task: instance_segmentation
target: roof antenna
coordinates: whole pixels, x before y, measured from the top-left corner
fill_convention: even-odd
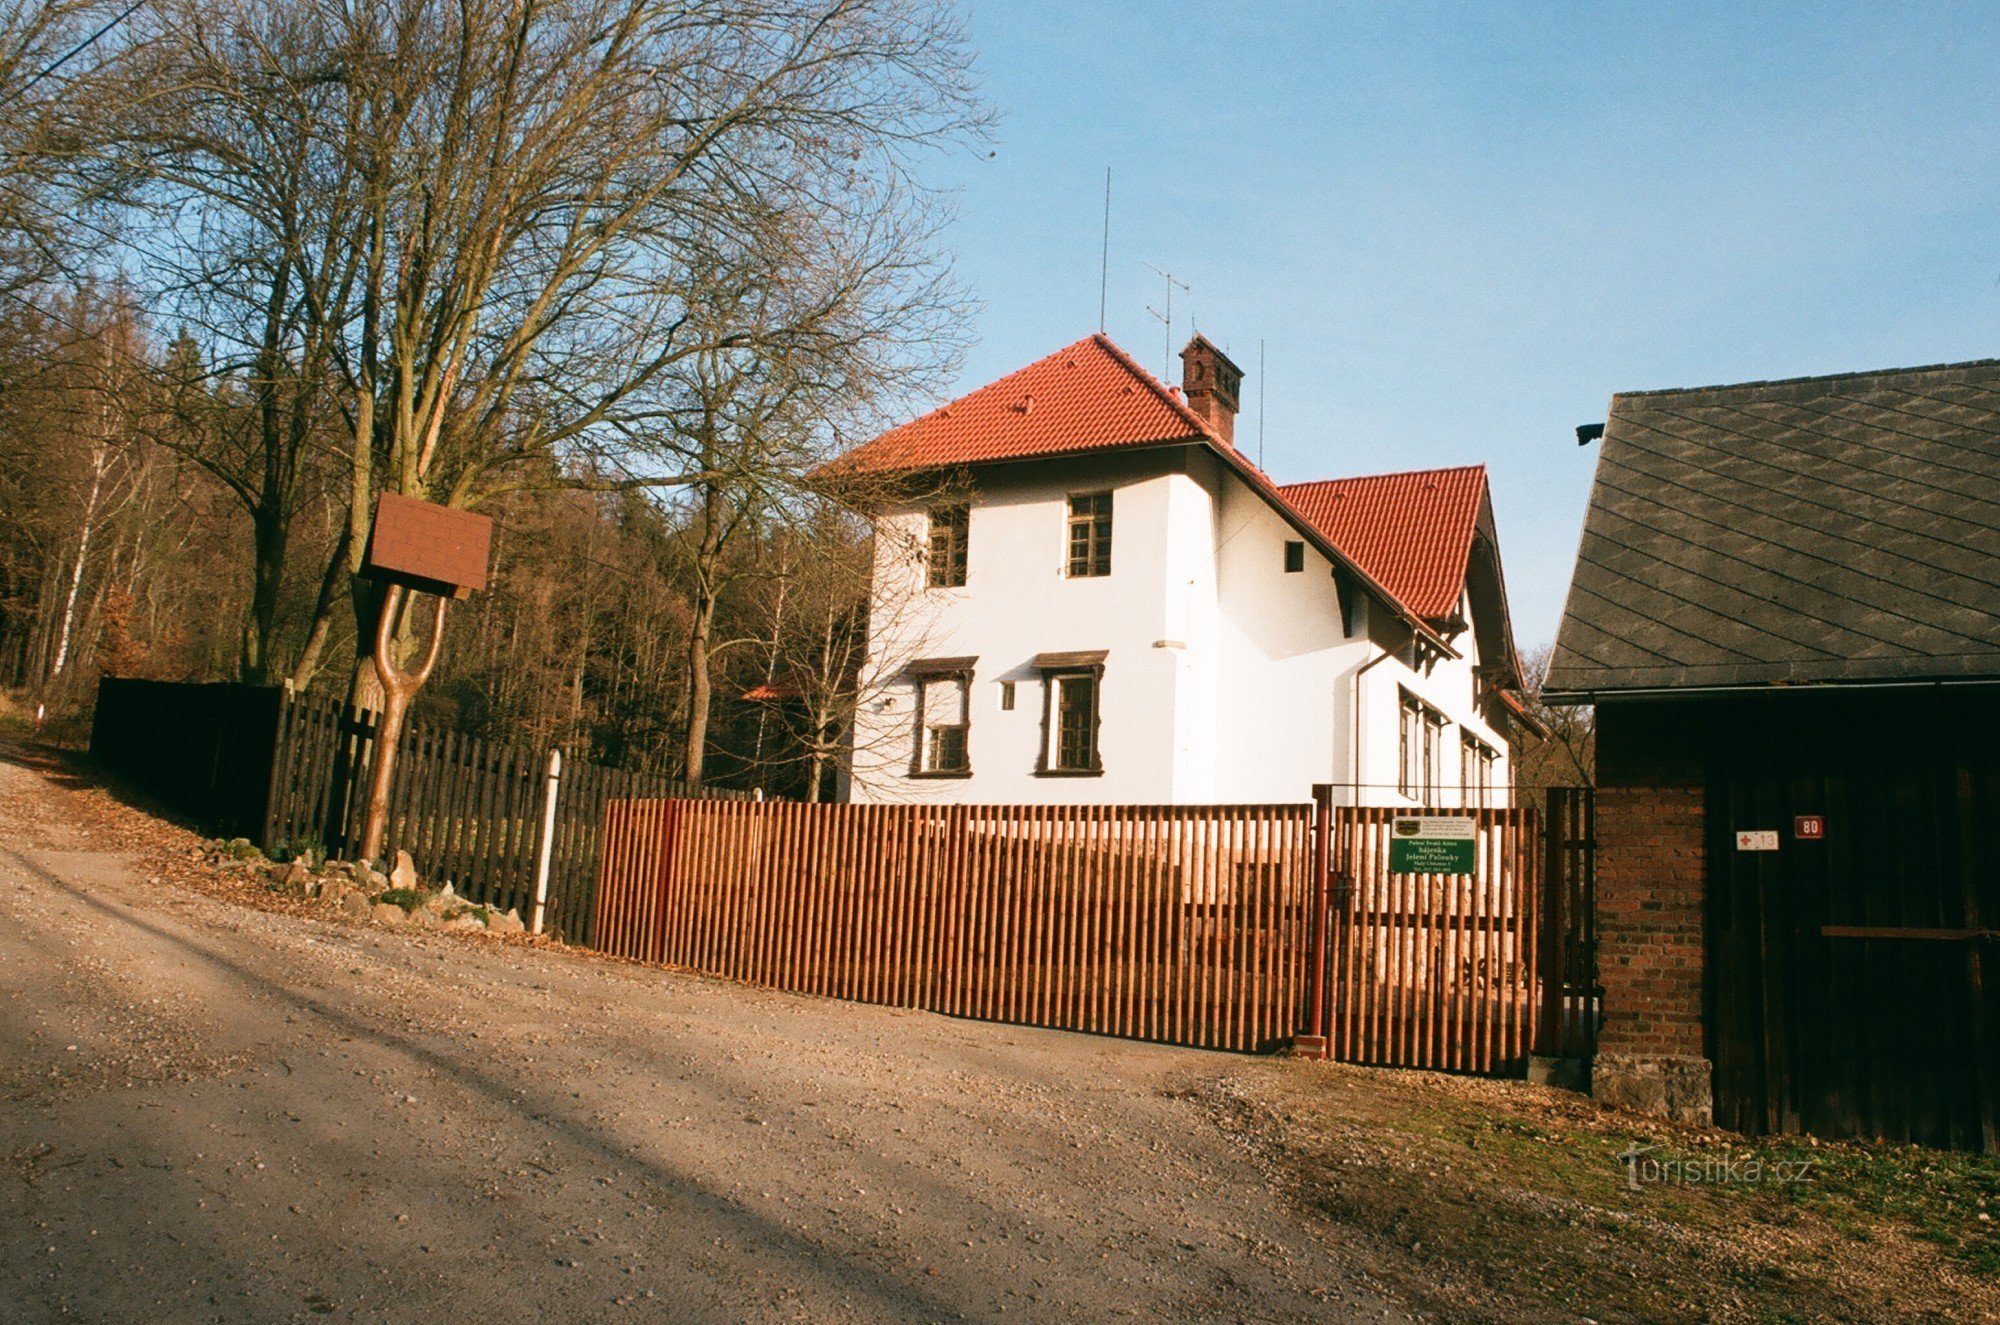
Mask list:
[[[1100,286],[1100,317],[1099,334],[1104,334],[1106,327],[1106,311],[1108,287],[1108,251],[1111,196],[1111,168],[1107,166],[1106,175],[1102,238]]]
[[[1163,378],[1172,379],[1173,337],[1172,295],[1175,286],[1187,292],[1191,287],[1178,279],[1169,271],[1148,262],[1147,266],[1164,279],[1166,286],[1164,312],[1148,306],[1147,311],[1165,325],[1166,349]]]
[[[1260,337],[1259,346],[1258,377],[1259,394],[1258,399],[1258,465],[1261,470],[1264,466],[1265,408],[1265,384],[1266,380],[1265,357],[1265,341]]]

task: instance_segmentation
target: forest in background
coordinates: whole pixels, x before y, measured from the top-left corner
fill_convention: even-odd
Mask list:
[[[0,9],[0,686],[16,718],[80,732],[100,675],[291,684],[380,705],[374,642],[385,604],[359,568],[376,495],[391,491],[481,512],[496,521],[490,588],[446,613],[442,654],[413,714],[474,735],[563,746],[598,762],[800,796],[824,793],[854,705],[872,556],[863,492],[817,484],[816,467],[935,387],[954,366],[968,314],[941,241],[949,202],[925,184],[925,163],[981,140],[985,126],[962,37],[946,7],[921,0],[481,3],[157,0],[142,7],[62,0]],[[392,668],[425,652],[424,611],[387,620]]]

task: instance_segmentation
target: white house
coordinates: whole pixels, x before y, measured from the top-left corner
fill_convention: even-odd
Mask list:
[[[1313,783],[1333,783],[1342,803],[1447,806],[1508,803],[1509,733],[1525,717],[1484,468],[1447,469],[1278,487],[1232,444],[1242,371],[1200,335],[1183,352],[1184,388],[1164,387],[1103,335],[1093,335],[849,452],[829,470],[884,480],[890,496],[878,499],[871,631],[847,778],[853,801],[1184,803],[1302,801]]]

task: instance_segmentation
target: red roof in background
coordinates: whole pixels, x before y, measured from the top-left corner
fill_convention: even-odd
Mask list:
[[[1435,621],[1455,614],[1465,585],[1470,549],[1486,492],[1486,473],[1483,465],[1281,485],[1277,492],[1330,541],[1420,617]]]
[[[1210,439],[1210,433],[1186,405],[1101,333],[1086,338],[872,440],[828,464],[825,473],[880,472],[949,468],[975,463],[1101,450],[1151,443]]]

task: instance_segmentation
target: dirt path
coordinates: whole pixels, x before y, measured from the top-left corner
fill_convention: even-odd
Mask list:
[[[1370,1286],[1359,1251],[1310,1232],[1202,1102],[1222,1077],[1260,1069],[1250,1060],[798,998],[484,939],[388,932],[243,908],[143,875],[159,854],[104,849],[111,833],[76,816],[45,772],[0,760],[0,1222],[0,1320],[647,1320],[700,1321],[1402,1319],[1402,1311]]]

